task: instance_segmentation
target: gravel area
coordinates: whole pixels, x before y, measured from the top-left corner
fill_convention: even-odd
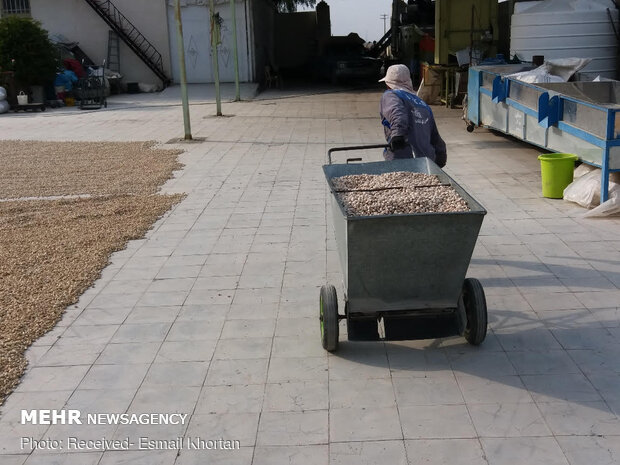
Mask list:
[[[50,201],[0,202],[0,368],[0,405],[16,385],[26,366],[23,354],[30,344],[53,328],[66,307],[77,302],[80,295],[94,283],[107,263],[111,253],[125,247],[127,241],[142,237],[155,221],[181,199],[181,195],[171,196],[119,196],[108,198]]]
[[[39,197],[89,194],[93,195],[130,194],[148,194],[157,192],[158,188],[171,176],[172,172],[182,166],[176,159],[182,151],[155,149],[153,142],[61,142],[15,141],[0,140],[0,198],[13,199],[28,197]]]
[[[155,194],[181,165],[178,161],[179,150],[156,149],[153,142],[109,143],[42,142],[30,141],[0,141],[0,294],[0,405],[17,384],[27,365],[24,353],[33,342],[53,328],[67,306],[76,302],[81,294],[95,282],[113,252],[123,249],[129,240],[142,238],[156,220],[182,199],[182,195],[167,196]],[[73,196],[79,198],[57,198],[60,196]]]
[[[442,185],[437,175],[428,175],[423,173],[401,172],[392,172],[379,175],[349,175],[332,179],[332,184],[340,201],[344,206],[348,216],[367,216],[420,213],[458,212],[469,211],[467,204],[451,185]]]

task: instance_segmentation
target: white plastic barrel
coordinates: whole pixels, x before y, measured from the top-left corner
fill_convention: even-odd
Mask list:
[[[543,55],[545,60],[570,57],[591,58],[591,63],[580,72],[586,76],[593,78],[599,75],[603,77],[616,79],[618,41],[613,28],[620,34],[620,26],[618,22],[618,11],[611,0],[545,0],[532,3],[531,7],[524,6],[516,9],[511,22],[511,56],[516,55],[522,60],[531,61],[533,55]]]

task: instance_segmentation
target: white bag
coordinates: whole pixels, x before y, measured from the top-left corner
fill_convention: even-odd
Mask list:
[[[0,101],[6,100],[7,96],[7,94],[6,89],[0,86]]]
[[[620,214],[620,185],[614,183],[613,192],[611,187],[610,189],[609,199],[598,206],[584,213],[583,217],[586,218],[599,217],[603,217],[615,215]]]
[[[574,202],[586,208],[592,208],[600,203],[600,180],[601,174],[600,170],[596,169],[586,174],[579,177],[566,187],[563,193],[564,200]]]
[[[9,111],[10,107],[9,103],[5,100],[0,100],[0,115]]]
[[[575,169],[573,178],[576,179],[580,177],[589,173],[597,168],[591,165],[585,164],[587,163],[583,163],[576,167]]]

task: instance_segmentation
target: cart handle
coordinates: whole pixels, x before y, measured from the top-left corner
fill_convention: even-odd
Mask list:
[[[386,144],[373,144],[371,145],[352,146],[342,147],[337,147],[329,149],[327,153],[328,160],[328,164],[332,165],[332,152],[341,151],[346,151],[359,150],[381,148],[387,148],[390,146]],[[348,159],[347,162],[352,161],[362,161],[358,158],[356,159]]]

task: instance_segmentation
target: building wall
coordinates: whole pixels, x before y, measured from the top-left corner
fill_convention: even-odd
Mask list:
[[[61,34],[71,41],[78,42],[81,49],[96,63],[102,63],[107,56],[108,33],[109,27],[84,0],[30,0],[32,18],[41,21],[42,25],[50,34]],[[113,0],[116,6],[154,46],[162,56],[164,70],[171,76],[170,48],[168,41],[166,0]],[[138,82],[162,84],[155,74],[121,41],[120,50],[120,68],[124,82]]]
[[[255,74],[255,81],[261,82],[264,78],[266,65],[275,65],[275,20],[276,12],[273,5],[264,0],[248,0],[252,12],[251,35],[253,42],[253,62]]]
[[[276,16],[276,37],[286,37],[286,40],[278,40],[275,45],[276,53],[276,62],[279,67],[284,68],[293,68],[305,65],[316,55],[317,47],[317,14],[313,11],[308,12],[281,13]]]
[[[189,83],[209,83],[214,82],[214,71],[211,41],[210,8],[206,0],[185,0],[181,5],[181,14],[183,26],[183,35],[186,75]],[[222,20],[220,36],[222,41],[218,47],[218,68],[220,82],[234,82],[235,78],[234,69],[234,47],[231,4],[229,0],[214,1],[214,8]],[[248,20],[247,2],[243,0],[236,0],[235,7],[239,78],[241,82],[247,82],[253,79],[252,67],[248,50],[250,22]],[[173,80],[178,83],[180,79],[180,68],[178,55],[177,30],[173,2],[169,2],[168,13],[168,25],[173,74]]]

